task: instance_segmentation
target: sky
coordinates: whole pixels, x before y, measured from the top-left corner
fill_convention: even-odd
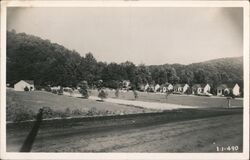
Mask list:
[[[44,39],[49,39],[51,42],[60,44],[71,50],[75,50],[83,56],[90,51],[98,61],[114,62],[118,63],[130,61],[136,64],[156,65],[160,64],[173,63],[187,64],[205,61],[212,59],[228,57],[237,57],[243,55],[243,12],[242,8],[222,8],[218,7],[204,8],[180,8],[167,7],[159,8],[131,8],[127,7],[119,8],[41,8],[37,7],[29,8],[25,7],[19,8],[12,7],[7,9],[7,30],[15,29],[17,33],[22,32],[38,36]]]

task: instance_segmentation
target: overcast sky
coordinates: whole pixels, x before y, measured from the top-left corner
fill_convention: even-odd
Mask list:
[[[74,49],[82,55],[88,52],[92,52],[99,61],[115,62],[120,63],[128,60],[138,64],[143,63],[147,65],[154,64],[177,63],[186,64],[224,57],[235,57],[243,55],[243,13],[241,8],[8,8],[7,26],[8,30],[14,29],[18,32],[23,32],[38,36],[44,39],[48,39],[55,43],[60,44],[72,50]]]

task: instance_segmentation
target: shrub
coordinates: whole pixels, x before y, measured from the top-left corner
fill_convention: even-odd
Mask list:
[[[134,98],[137,99],[138,98],[138,94],[136,90],[133,90]]]
[[[115,97],[118,98],[119,96],[119,89],[116,89],[115,93]]]
[[[40,85],[36,85],[35,88],[37,90],[42,90],[42,86]]]
[[[78,85],[79,89],[80,87],[79,92],[81,93],[84,98],[88,98],[89,96],[88,89],[88,85],[87,81],[81,81]]]
[[[88,117],[89,116],[97,115],[97,109],[94,107],[90,109],[87,113]]]
[[[78,109],[74,109],[73,111],[72,109],[72,113],[71,111],[72,115],[78,116],[82,115],[86,115],[88,113],[81,111],[83,110]]]
[[[45,86],[47,87],[44,87],[45,91],[50,92],[51,92],[51,88],[49,86]]]
[[[54,110],[53,110],[49,107],[43,107],[43,118],[53,118],[56,114]]]
[[[69,117],[71,114],[71,112],[69,108],[66,108],[63,113],[62,111],[60,117],[65,118],[65,117]]]
[[[52,90],[52,93],[57,94],[59,92],[56,90]]]
[[[104,99],[107,98],[108,94],[103,90],[101,90],[98,95],[99,99],[100,97],[102,101]]]
[[[25,85],[24,91],[29,91],[29,88],[26,86]]]

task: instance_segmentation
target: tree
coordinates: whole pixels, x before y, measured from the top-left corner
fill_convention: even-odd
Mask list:
[[[97,62],[92,53],[90,53],[90,52],[86,54],[84,58],[83,56],[81,59],[81,62],[79,67],[81,78],[82,80],[86,80],[90,85],[93,85],[94,81],[97,80],[95,76],[97,72]]]
[[[99,80],[96,82],[96,86],[98,90],[98,91],[102,89],[103,87],[103,80]]]
[[[165,94],[165,98],[168,99],[168,96],[173,93],[173,90],[167,90]]]
[[[117,88],[115,92],[115,97],[118,98],[119,96],[119,88]]]
[[[194,72],[194,79],[195,83],[200,83],[198,84],[206,83],[206,75],[204,70],[202,69],[198,69],[198,70]]]
[[[188,87],[185,93],[189,95],[192,94],[192,88],[190,87]]]
[[[168,77],[170,83],[175,84],[179,82],[180,78],[177,76],[176,71],[174,68],[172,68],[168,71],[168,75],[169,79]]]
[[[133,90],[134,98],[137,99],[138,98],[138,94],[136,90],[134,88]]]
[[[98,97],[101,98],[101,102],[102,101],[106,98],[107,98],[108,95],[103,89],[99,92]]]
[[[31,79],[37,82],[35,84],[43,87],[49,85],[53,86],[74,87],[83,80],[87,81],[90,87],[96,85],[96,82],[101,79],[103,80],[103,86],[114,88],[116,88],[116,84],[113,84],[124,80],[128,80],[133,84],[135,84],[137,89],[141,86],[146,84],[150,84],[154,81],[158,84],[163,84],[167,82],[174,84],[179,83],[187,83],[191,85],[195,83],[208,83],[211,85],[216,86],[223,83],[228,84],[237,82],[243,90],[243,57],[225,58],[208,61],[200,63],[195,63],[187,65],[175,64],[153,65],[148,66],[141,64],[137,66],[131,62],[127,61],[119,64],[115,63],[98,62],[95,58],[92,53],[88,52],[85,56],[81,56],[77,51],[67,49],[63,46],[35,36],[22,33],[17,33],[14,31],[7,31],[7,54],[6,61],[7,83],[13,84],[21,79]]]
[[[194,75],[192,71],[190,70],[185,70],[187,69],[183,70],[182,69],[180,76],[181,83],[193,84],[191,83],[193,83]]]
[[[81,81],[78,85],[79,89],[80,87],[79,91],[82,95],[84,98],[88,98],[89,97],[88,90],[88,85],[87,81]]]

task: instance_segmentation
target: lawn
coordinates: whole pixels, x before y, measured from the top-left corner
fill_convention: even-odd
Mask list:
[[[167,100],[164,94],[155,93],[137,92],[138,96],[137,100],[139,101],[154,102],[165,103],[181,105],[188,106],[196,106],[209,108],[213,107],[218,108],[224,108],[228,105],[226,97],[209,97],[190,95],[176,95],[172,94],[167,97]],[[135,99],[132,91],[125,92],[121,91],[119,93],[119,99],[133,100]],[[231,106],[236,107],[243,107],[243,100],[241,99],[231,99]],[[111,98],[115,98],[115,91],[110,90],[106,90],[108,93],[108,97]],[[98,91],[96,90],[91,90],[91,94],[92,96],[96,96],[98,95]]]
[[[87,116],[95,116],[118,115],[140,113],[157,112],[162,111],[157,109],[144,108],[131,105],[125,105],[108,102],[99,102],[95,100],[91,99],[86,99],[71,97],[63,95],[58,95],[48,92],[42,91],[24,92],[20,92],[9,89],[7,89],[7,121],[19,121],[35,119],[36,115],[40,108],[44,108],[43,118],[53,118],[57,117],[64,118],[68,117]],[[128,92],[120,92],[118,99],[133,100],[134,102],[138,102],[142,101],[147,102],[152,102],[170,104],[174,104],[182,106],[192,106],[204,108],[223,108],[227,107],[227,99],[224,97],[207,97],[180,95],[169,95],[167,99],[164,94],[148,93],[142,92],[138,92],[138,96],[137,101],[135,101],[132,90]],[[243,99],[231,99],[231,106],[238,107],[243,107]],[[115,91],[108,90],[108,98],[115,98]],[[90,90],[90,96],[98,96],[98,91],[96,90]]]
[[[150,112],[155,112],[156,110],[140,108],[136,107],[122,105],[105,102],[100,102],[93,100],[71,97],[63,95],[58,95],[48,92],[43,91],[21,92],[11,90],[7,90],[7,121],[19,121],[33,119],[38,112],[40,108],[46,107],[44,117],[47,118],[61,117],[78,116],[92,116],[101,115],[128,114]]]

